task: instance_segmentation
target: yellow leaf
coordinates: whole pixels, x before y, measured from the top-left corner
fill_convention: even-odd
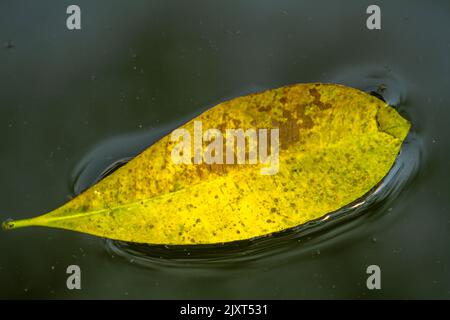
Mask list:
[[[337,210],[364,196],[385,177],[394,163],[411,124],[384,102],[356,89],[330,84],[297,84],[233,99],[213,107],[181,127],[192,137],[191,144],[179,156],[187,162],[203,161],[197,164],[178,163],[173,156],[182,142],[186,144],[184,137],[177,142],[172,135],[165,136],[128,163],[61,207],[47,214],[30,219],[3,222],[3,229],[11,229],[28,226],[43,226],[68,229],[113,239],[140,243],[176,245],[221,243],[258,237],[301,225]],[[279,130],[279,165],[273,174],[262,174],[268,163],[220,164],[207,164],[202,157],[195,159],[195,150],[205,151],[209,143],[219,138],[195,143],[194,127],[200,123],[203,131],[214,128],[221,132],[231,129]],[[225,151],[225,141],[230,135],[224,134],[222,143],[215,146]],[[275,146],[277,140],[269,141],[270,147]],[[271,150],[270,155],[275,155],[275,149]],[[249,157],[249,148],[244,155]]]

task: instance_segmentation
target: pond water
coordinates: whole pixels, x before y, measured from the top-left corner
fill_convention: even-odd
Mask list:
[[[450,298],[450,124],[450,3],[446,1],[378,1],[382,14],[382,30],[368,30],[366,8],[372,3],[364,1],[254,1],[237,2],[175,1],[134,1],[125,5],[120,1],[99,2],[77,1],[82,13],[82,30],[68,31],[65,23],[67,2],[43,1],[25,4],[6,0],[0,4],[0,148],[1,152],[0,219],[31,217],[59,206],[181,123],[211,106],[233,97],[294,83],[307,82],[341,83],[380,95],[412,122],[413,127],[396,165],[384,182],[363,199],[328,221],[259,241],[250,241],[226,247],[209,247],[200,249],[153,247],[120,243],[72,232],[42,228],[29,228],[12,232],[0,232],[0,298],[290,298]],[[75,264],[82,269],[82,290],[68,290],[66,286],[66,267]],[[368,290],[366,268],[375,264],[381,267],[382,290]]]

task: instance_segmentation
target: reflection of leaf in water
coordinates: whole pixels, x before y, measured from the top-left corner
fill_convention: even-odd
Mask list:
[[[166,136],[125,165],[61,207],[47,214],[31,219],[4,222],[3,227],[9,229],[27,226],[45,226],[72,230],[124,241],[155,244],[213,244],[253,238],[297,226],[321,217],[342,207],[363,196],[383,179],[393,165],[410,127],[410,123],[384,102],[358,90],[338,85],[314,84],[298,84],[238,98],[219,104],[182,126],[193,135],[194,121],[202,121],[204,131],[211,128],[226,129],[240,128],[244,129],[279,128],[280,151],[279,156],[279,172],[273,175],[260,175],[262,165],[176,164],[172,161],[171,152],[176,143]]]

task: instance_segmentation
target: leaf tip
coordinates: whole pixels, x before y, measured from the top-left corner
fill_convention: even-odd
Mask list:
[[[387,104],[379,109],[376,116],[379,130],[401,140],[405,139],[411,127],[411,122],[404,118],[397,110]]]
[[[2,222],[2,229],[5,230],[10,230],[15,228],[15,224],[13,219],[8,219]]]
[[[18,220],[8,219],[3,222],[2,223],[2,229],[5,230],[10,230],[29,226],[36,225],[35,221],[34,220],[36,219],[28,219]]]

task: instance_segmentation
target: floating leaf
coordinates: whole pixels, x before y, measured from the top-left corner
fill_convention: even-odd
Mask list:
[[[319,84],[297,84],[233,99],[215,106],[182,126],[195,138],[194,126],[201,121],[203,129],[216,128],[223,133],[227,129],[279,129],[279,166],[275,174],[260,174],[267,163],[246,164],[191,164],[177,163],[172,156],[177,143],[170,134],[164,137],[128,163],[61,207],[47,214],[30,219],[4,222],[2,227],[9,229],[30,226],[43,226],[73,230],[108,238],[139,243],[180,245],[221,243],[258,237],[301,225],[337,210],[364,196],[385,177],[393,165],[410,127],[410,123],[384,102],[361,91],[339,85]],[[209,144],[203,140],[201,147],[206,148]],[[189,154],[179,154],[189,161]],[[195,151],[195,143],[188,151]],[[248,158],[250,149],[245,150]]]

